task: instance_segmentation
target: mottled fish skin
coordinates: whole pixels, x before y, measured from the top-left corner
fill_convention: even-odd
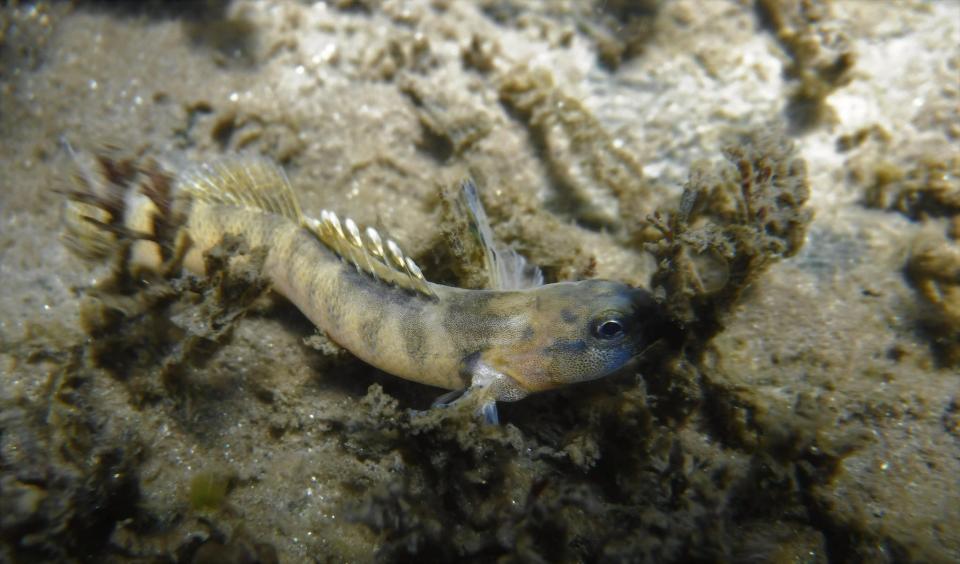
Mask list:
[[[166,255],[183,255],[183,267],[199,275],[204,275],[203,255],[228,235],[242,236],[249,247],[267,249],[263,273],[278,293],[286,297],[334,341],[371,365],[401,378],[447,389],[481,388],[492,400],[513,401],[537,392],[605,376],[621,368],[653,339],[643,331],[658,308],[648,292],[621,283],[599,280],[559,283],[512,291],[462,289],[425,282],[416,265],[389,241],[391,251],[377,233],[361,232],[355,224],[324,211],[321,221],[303,217],[282,171],[264,162],[237,161],[207,167],[183,177],[172,192],[171,201],[157,202],[150,198],[156,192],[132,179],[122,205],[111,199],[111,208],[97,203],[99,187],[85,178],[86,190],[75,193],[65,215],[73,246],[104,246],[103,237],[118,237],[116,230],[98,239],[77,222],[94,215],[98,226],[110,224],[112,214],[121,213],[137,232],[150,234],[158,224],[166,225],[166,241],[144,238],[130,261],[131,269],[163,271]],[[184,248],[163,252],[170,245]]]

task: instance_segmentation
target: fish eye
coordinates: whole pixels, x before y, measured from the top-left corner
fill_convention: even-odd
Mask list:
[[[623,321],[615,317],[606,317],[598,320],[594,325],[593,332],[596,337],[605,340],[611,340],[619,338],[625,334],[626,329]]]

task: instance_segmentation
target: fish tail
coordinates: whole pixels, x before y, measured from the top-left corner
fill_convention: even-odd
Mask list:
[[[68,248],[80,257],[90,260],[101,260],[119,256],[131,270],[143,270],[160,271],[173,255],[180,224],[173,195],[173,177],[167,173],[153,160],[141,162],[134,158],[115,158],[106,154],[91,156],[78,155],[68,148],[74,159],[75,169],[70,187],[62,192],[66,195],[62,210],[64,229],[62,239]]]

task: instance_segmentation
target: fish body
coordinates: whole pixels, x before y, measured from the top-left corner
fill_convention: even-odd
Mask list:
[[[398,377],[446,389],[477,391],[487,419],[496,420],[495,401],[515,401],[533,393],[609,375],[630,361],[653,339],[644,332],[645,321],[654,316],[657,306],[648,292],[618,282],[595,280],[538,285],[539,270],[534,270],[532,287],[524,287],[517,269],[531,270],[518,255],[493,249],[490,232],[473,185],[465,185],[463,194],[488,253],[495,280],[510,279],[513,289],[468,290],[427,282],[415,263],[393,241],[324,210],[319,220],[304,216],[288,182],[280,169],[264,161],[235,161],[201,167],[176,181],[155,173],[130,172],[126,180],[110,174],[110,161],[100,160],[108,182],[97,182],[89,170],[66,207],[67,237],[75,249],[102,252],[120,237],[135,237],[128,256],[129,269],[161,272],[173,257],[181,257],[184,269],[204,276],[204,254],[228,235],[242,236],[249,247],[266,249],[262,275],[332,340],[366,362]]]

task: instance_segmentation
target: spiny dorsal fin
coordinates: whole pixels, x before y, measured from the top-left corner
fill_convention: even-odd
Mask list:
[[[284,216],[298,223],[303,221],[299,203],[288,180],[282,170],[268,161],[257,159],[236,159],[204,164],[182,176],[179,188],[206,202],[218,203],[259,210]]]
[[[387,283],[431,297],[436,297],[416,263],[404,253],[392,239],[385,239],[373,227],[368,227],[363,230],[351,219],[345,218],[342,224],[336,213],[322,209],[320,219],[304,217],[304,223],[321,241],[342,258],[350,262],[359,270]]]

